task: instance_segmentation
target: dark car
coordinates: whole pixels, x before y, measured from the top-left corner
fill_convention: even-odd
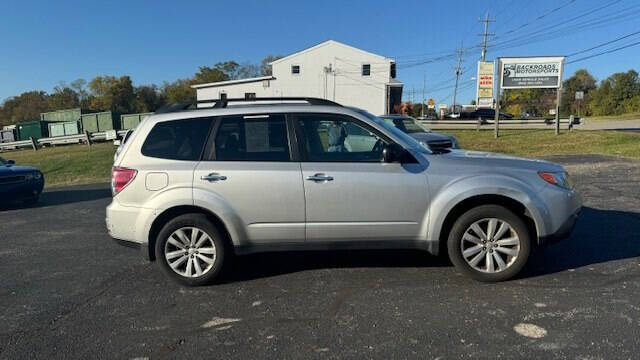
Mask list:
[[[495,120],[495,109],[485,108],[479,108],[474,111],[461,113],[461,118],[478,120],[476,119],[487,120]],[[509,119],[513,119],[513,115],[508,113],[500,112],[499,119],[503,119],[507,120]]]
[[[8,204],[21,201],[30,203],[37,201],[43,189],[44,183],[44,176],[38,169],[28,166],[17,166],[13,160],[6,160],[0,157],[0,204]]]
[[[417,140],[422,144],[435,151],[443,150],[452,148],[455,149],[459,148],[459,143],[456,137],[454,136],[442,133],[434,132],[424,126],[417,120],[407,115],[401,115],[393,114],[391,115],[383,115],[379,117]]]

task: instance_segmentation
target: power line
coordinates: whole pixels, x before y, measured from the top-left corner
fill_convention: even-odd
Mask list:
[[[582,61],[596,57],[607,54],[615,52],[635,46],[640,45],[640,41],[638,41],[627,45],[612,49],[601,52],[584,57],[565,63],[567,65]]]
[[[616,39],[603,43],[587,49],[576,52],[573,53],[566,56],[567,57],[571,57],[580,54],[585,53],[598,48],[614,43],[627,38],[631,37],[635,35],[640,34],[640,31],[637,31],[630,34],[625,35]]]

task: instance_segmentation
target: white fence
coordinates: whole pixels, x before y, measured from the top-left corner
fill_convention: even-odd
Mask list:
[[[495,120],[478,120],[466,119],[462,120],[450,119],[444,120],[423,120],[419,122],[431,129],[447,130],[462,129],[490,129],[494,128]],[[555,120],[533,119],[501,119],[498,126],[502,129],[555,129]],[[560,119],[560,127],[564,129],[570,129],[577,123],[569,121],[571,119]]]
[[[0,143],[0,150],[13,150],[23,148],[30,148],[68,144],[72,144],[107,141],[107,132],[95,132],[97,133],[70,135],[66,136],[42,138],[35,140],[28,140]],[[117,132],[117,136],[120,138],[129,130],[121,130]]]

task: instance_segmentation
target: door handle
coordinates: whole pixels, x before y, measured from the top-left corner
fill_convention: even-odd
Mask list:
[[[201,176],[201,180],[210,181],[208,182],[222,181],[227,179],[227,177],[223,175],[221,175],[217,173],[210,173],[210,174],[203,176]]]
[[[332,181],[335,179],[331,176],[329,176],[322,173],[318,173],[311,176],[307,176],[306,179],[311,181],[322,182]]]

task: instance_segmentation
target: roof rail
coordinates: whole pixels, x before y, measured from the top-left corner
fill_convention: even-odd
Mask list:
[[[257,97],[252,99],[242,98],[212,99],[213,100],[199,100],[197,104],[209,104],[213,103],[213,108],[226,108],[230,102],[252,102],[271,101],[276,102],[283,101],[281,102],[294,101],[305,101],[311,105],[318,105],[339,106],[343,106],[331,100],[311,97]]]
[[[188,110],[194,110],[198,108],[192,103],[171,103],[173,104],[168,104],[161,107],[154,112],[155,114],[168,113],[183,111]]]
[[[342,105],[332,101],[325,99],[309,97],[261,97],[259,98],[254,98],[250,99],[242,98],[219,99],[205,100],[199,100],[196,104],[192,103],[178,103],[168,104],[156,110],[154,114],[169,113],[190,110],[205,110],[213,108],[226,108],[230,102],[245,102],[247,103],[265,101],[277,102],[298,101],[305,101],[311,105],[319,105],[338,106],[342,107]],[[202,107],[197,106],[203,104],[212,104],[212,106]]]

